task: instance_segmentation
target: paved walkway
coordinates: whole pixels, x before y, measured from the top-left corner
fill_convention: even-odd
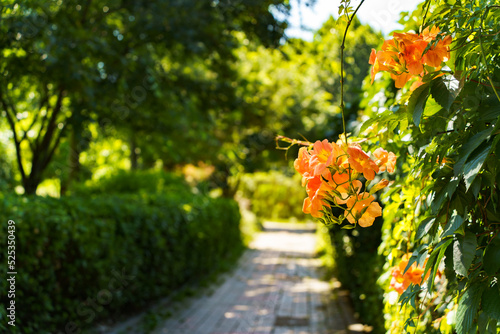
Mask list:
[[[319,261],[313,258],[316,241],[314,230],[315,225],[306,225],[279,223],[265,223],[265,230],[259,234],[240,260],[237,269],[227,275],[225,281],[211,293],[185,302],[182,306],[168,305],[173,315],[157,325],[151,333],[158,334],[335,334],[360,333],[353,324],[352,312],[340,293],[333,294],[331,285],[319,279]],[[133,333],[138,332],[130,328],[124,333]]]

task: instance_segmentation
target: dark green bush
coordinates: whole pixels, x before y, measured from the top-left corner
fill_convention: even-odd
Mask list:
[[[92,198],[73,197],[53,198],[7,196],[0,198],[0,261],[1,291],[6,291],[7,286],[6,275],[7,223],[9,219],[16,221],[16,328],[8,326],[9,332],[40,333],[78,333],[72,327],[84,328],[97,320],[107,318],[125,310],[136,309],[157,298],[162,297],[192,279],[201,277],[212,271],[222,260],[236,257],[242,248],[239,226],[240,215],[237,204],[231,200],[195,195],[168,193],[164,195],[98,195]],[[0,293],[1,332],[5,332],[5,309],[9,298]]]
[[[105,176],[97,180],[90,180],[82,184],[75,185],[74,193],[80,195],[122,193],[131,193],[142,192],[149,193],[172,192],[189,192],[190,187],[185,180],[182,174],[169,173],[161,171],[147,170],[137,170],[133,171],[123,170],[116,173]]]
[[[320,227],[318,231],[321,247],[320,252],[323,262],[326,267],[328,275],[332,275],[338,279],[344,289],[348,289],[355,310],[362,322],[373,327],[373,334],[385,333],[384,320],[383,292],[377,282],[382,272],[383,260],[382,256],[377,253],[377,249],[381,241],[380,219],[377,219],[371,228],[360,228],[349,230],[334,226],[330,228]]]
[[[382,273],[383,260],[381,256],[376,252],[381,239],[380,228],[376,228],[382,224],[376,222],[372,227],[364,229],[359,228],[351,230],[347,230],[334,227],[330,228],[330,236],[332,241],[334,258],[334,267],[333,274],[349,292],[355,310],[363,323],[373,326],[373,334],[385,333],[383,310],[383,292],[376,282]]]

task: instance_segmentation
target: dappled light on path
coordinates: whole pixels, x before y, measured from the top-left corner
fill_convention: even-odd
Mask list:
[[[234,334],[253,333],[257,334],[312,333],[348,333],[349,317],[332,298],[331,287],[329,283],[320,280],[318,272],[320,263],[313,257],[315,249],[316,239],[314,232],[315,225],[275,223],[266,223],[264,231],[260,233],[240,260],[239,265],[211,295],[199,298],[158,326],[153,333],[165,333]]]

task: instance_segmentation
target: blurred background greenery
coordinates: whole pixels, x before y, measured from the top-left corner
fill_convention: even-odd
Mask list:
[[[212,169],[213,187],[222,187],[226,196],[232,192],[224,188],[228,178],[243,173],[273,170],[288,171],[296,152],[292,151],[286,156],[275,148],[274,137],[278,134],[311,139],[336,137],[341,131],[338,106],[340,79],[339,47],[343,25],[330,18],[309,42],[284,36],[286,21],[278,21],[269,11],[288,13],[291,4],[280,0],[202,2],[196,1],[51,1],[45,2],[24,0],[2,8],[0,47],[2,51],[0,97],[3,117],[0,122],[2,190],[16,193],[59,196],[73,193],[80,185],[126,170],[160,170],[179,173],[186,164]],[[347,39],[346,59],[347,67],[346,82],[349,119],[355,120],[360,98],[361,86],[369,67],[367,61],[371,48],[380,44],[381,36],[356,21]]]
[[[275,135],[298,138],[335,140],[342,131],[340,108],[340,45],[345,24],[330,17],[309,41],[286,36],[285,30],[291,6],[288,0],[169,0],[132,1],[128,0],[24,0],[1,4],[0,37],[0,180],[1,222],[13,219],[17,225],[17,263],[24,268],[17,277],[19,298],[18,323],[26,333],[46,333],[61,329],[72,318],[81,327],[161,297],[208,270],[217,270],[219,264],[237,257],[247,236],[240,237],[238,201],[244,220],[305,218],[301,211],[304,191],[292,168],[298,149],[276,150]],[[356,128],[370,51],[382,43],[382,35],[355,19],[346,40],[345,100],[348,131]],[[120,290],[116,301],[90,319],[79,314],[82,303],[99,292],[111,276],[111,268],[122,268],[137,277],[135,283],[143,288],[138,296],[134,289]],[[353,236],[348,231],[335,237],[339,242]],[[380,238],[378,231],[371,237],[375,250]],[[6,296],[1,296],[0,314],[5,312]],[[7,231],[2,222],[1,235]],[[2,236],[1,249],[6,247]]]

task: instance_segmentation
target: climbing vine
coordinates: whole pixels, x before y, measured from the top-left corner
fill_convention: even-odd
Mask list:
[[[500,201],[498,192],[500,181],[500,95],[500,6],[493,1],[437,1],[425,0],[412,15],[404,17],[405,32],[395,33],[377,50],[373,50],[368,62],[372,65],[371,78],[366,81],[363,122],[354,134],[347,134],[345,124],[337,142],[324,140],[313,143],[280,137],[283,142],[302,145],[294,167],[302,176],[307,195],[302,210],[328,225],[338,224],[345,228],[373,226],[376,217],[383,215],[382,240],[379,251],[386,258],[385,273],[378,279],[385,292],[386,330],[390,333],[498,333],[500,318]],[[354,11],[349,0],[342,0],[339,9],[340,17],[351,23],[363,0]],[[377,200],[383,203],[383,211]]]

